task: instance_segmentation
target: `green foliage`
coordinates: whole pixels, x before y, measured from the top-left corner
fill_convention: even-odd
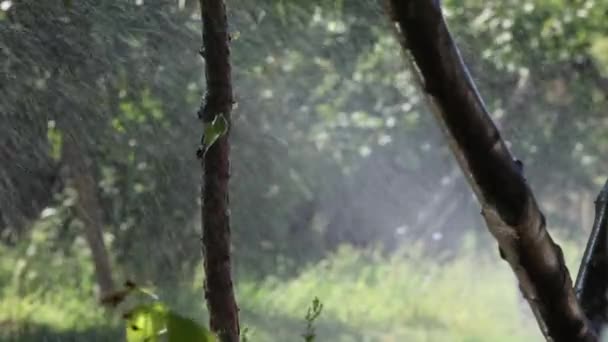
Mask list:
[[[322,341],[383,340],[530,341],[529,325],[520,325],[514,284],[506,266],[467,252],[440,266],[434,257],[446,253],[446,245],[459,244],[466,229],[480,226],[477,212],[461,182],[457,191],[465,205],[443,225],[444,240],[433,241],[429,227],[410,225],[442,189],[441,183],[454,164],[394,40],[382,8],[374,1],[320,1],[236,0],[230,4],[231,31],[233,68],[239,108],[235,108],[232,142],[231,215],[239,295],[245,321],[252,329],[252,341],[290,341],[301,328],[301,310],[315,294],[324,299],[324,312],[315,332]],[[0,238],[12,244],[0,244],[0,326],[44,326],[52,335],[124,330],[93,301],[96,294],[93,268],[80,223],[73,218],[74,191],[48,179],[62,179],[62,149],[69,135],[75,135],[86,152],[99,186],[105,236],[118,277],[125,275],[158,285],[169,307],[186,310],[190,317],[202,318],[198,202],[199,167],[192,156],[201,133],[195,115],[202,92],[202,64],[196,51],[201,42],[198,1],[20,1],[1,1],[0,20],[0,161],[0,192]],[[605,177],[608,142],[606,75],[608,69],[606,1],[553,1],[445,0],[445,9],[451,30],[494,117],[526,168],[526,174],[547,211],[550,226],[579,233],[584,200]],[[417,238],[439,251],[426,260],[417,253],[387,257],[344,249],[324,259],[342,241],[366,246],[382,242],[410,247]],[[208,147],[228,128],[220,117],[205,129],[203,145]],[[570,266],[576,267],[577,244],[565,253]],[[480,244],[494,253],[494,245],[486,239]],[[149,306],[139,317],[152,317]],[[408,222],[404,235],[394,234]]]
[[[249,327],[243,327],[240,333],[240,336],[241,342],[250,342],[250,331]]]
[[[167,309],[162,303],[154,303],[152,304],[146,304],[138,306],[131,311],[125,314],[126,322],[126,336],[128,342],[141,342],[146,341],[157,342],[161,334],[165,333],[165,329],[167,329]]]
[[[387,340],[408,341],[448,340],[453,341],[529,341],[539,337],[532,315],[525,317],[522,312],[527,307],[518,298],[516,283],[507,266],[495,256],[480,258],[472,254],[464,253],[448,263],[441,266],[420,256],[415,247],[409,245],[408,252],[387,260],[376,253],[361,253],[348,249],[343,249],[331,258],[311,267],[296,278],[286,282],[270,279],[262,285],[242,284],[238,289],[242,307],[264,307],[269,317],[290,317],[312,296],[316,295],[323,299],[323,320],[319,322],[317,340],[347,341],[367,339],[375,341]],[[257,333],[259,340],[289,340],[288,328],[265,335],[266,331]]]
[[[69,220],[71,207],[75,199],[73,192],[69,188],[57,198],[66,205],[57,209],[49,208],[43,212],[41,217],[19,245],[12,247],[0,245],[0,252],[4,257],[0,263],[0,312],[0,321],[5,320],[51,326],[59,331],[67,329],[81,331],[94,327],[104,327],[109,323],[102,311],[96,310],[94,272],[90,257],[90,252],[83,237],[79,232],[82,227],[80,222]]]
[[[311,342],[315,340],[316,336],[314,325],[315,320],[319,317],[322,311],[323,306],[319,299],[315,297],[312,302],[311,306],[308,309],[305,319],[307,324],[305,333],[302,336],[306,342]]]
[[[510,342],[535,340],[539,335],[531,314],[525,315],[526,306],[519,297],[515,280],[504,262],[500,261],[496,253],[481,257],[466,249],[452,260],[441,265],[419,255],[417,246],[406,246],[405,252],[388,259],[372,252],[360,252],[349,248],[343,249],[320,263],[312,265],[292,279],[284,280],[271,276],[263,281],[249,281],[242,277],[236,288],[239,298],[243,324],[250,328],[249,341],[279,342],[295,340],[302,329],[302,309],[310,305],[310,297],[323,298],[323,318],[315,322],[316,341],[411,341],[446,340],[458,342],[487,340]],[[49,326],[53,334],[68,333],[77,334],[81,331],[94,328],[125,330],[114,311],[109,315],[91,298],[92,286],[92,273],[75,272],[54,278],[47,272],[42,272],[49,266],[41,264],[36,269],[42,277],[36,287],[29,286],[17,296],[11,286],[4,287],[0,300],[0,322],[13,322],[15,334],[27,321]],[[143,321],[154,322],[154,315],[160,316],[152,326],[162,326],[163,312],[180,312],[180,317],[195,317],[198,321],[206,318],[201,301],[202,283],[200,274],[191,282],[183,282],[173,290],[160,293],[164,304],[147,303],[141,309]],[[0,279],[10,278],[18,253],[2,249],[3,257],[0,270]],[[576,247],[569,243],[564,250],[572,259],[568,266],[575,264],[578,255]],[[11,332],[3,329],[0,333],[0,340]],[[77,287],[72,282],[84,282],[88,287]],[[80,262],[87,263],[86,256],[79,256]],[[40,341],[42,337],[38,335],[33,341]],[[22,314],[28,309],[29,315]],[[312,309],[310,317],[315,317]]]
[[[232,139],[234,176],[231,180],[233,236],[239,259],[257,261],[242,267],[262,274],[294,269],[305,261],[318,260],[332,246],[330,235],[335,233],[339,241],[368,244],[406,239],[426,238],[427,227],[412,227],[406,236],[395,238],[395,227],[415,220],[452,166],[449,153],[401,57],[381,7],[375,2],[315,1],[302,2],[238,0],[231,5],[230,22],[239,38],[231,44],[235,86],[240,107],[235,109]],[[204,90],[201,85],[202,64],[195,48],[200,45],[200,23],[190,20],[198,14],[197,1],[159,2],[118,1],[108,4],[90,0],[73,2],[67,11],[61,2],[26,0],[12,3],[2,14],[13,18],[0,21],[2,76],[3,100],[0,104],[0,146],[7,146],[12,163],[2,164],[7,197],[2,206],[2,236],[31,228],[30,221],[12,217],[34,219],[43,207],[56,205],[24,187],[42,179],[36,171],[45,171],[59,177],[62,137],[75,133],[90,158],[101,189],[102,209],[117,262],[135,276],[163,286],[188,275],[198,262],[197,184],[200,178],[192,156],[201,133],[194,114]],[[563,210],[577,203],[564,193],[579,195],[589,191],[605,169],[600,157],[608,151],[607,126],[602,117],[607,97],[599,77],[605,75],[604,44],[606,28],[604,2],[584,1],[573,7],[563,1],[466,1],[444,1],[449,23],[489,107],[526,167],[526,174],[542,198],[553,203],[548,212],[553,227],[566,228],[578,226],[576,210]],[[457,222],[444,229],[455,232],[479,224],[471,204],[464,223]],[[315,201],[312,219],[299,221],[301,205]],[[205,135],[207,147],[223,129],[219,118],[217,130]],[[53,194],[58,191],[44,183],[39,188]],[[361,207],[373,209],[357,218]],[[181,244],[170,251],[163,246]],[[548,173],[545,165],[556,165]]]
[[[102,303],[111,307],[117,307],[125,302],[136,294],[143,294],[147,301],[143,303],[140,302],[123,314],[123,317],[126,321],[126,338],[127,342],[156,342],[160,341],[175,342],[215,342],[216,338],[210,331],[198,323],[191,319],[183,316],[171,309],[163,302],[159,300],[158,296],[149,289],[140,287],[129,281],[125,285],[124,289],[105,295],[102,299]]]
[[[130,311],[125,315],[127,323],[126,334],[127,338],[127,342],[154,342],[161,341],[161,337],[166,334],[166,342],[213,342],[217,340],[210,332],[199,324],[188,318],[182,316],[169,309],[161,301],[149,304],[143,304],[136,307]]]

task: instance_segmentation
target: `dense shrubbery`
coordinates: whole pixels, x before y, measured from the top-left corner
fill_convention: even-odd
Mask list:
[[[469,249],[459,252],[457,257],[441,265],[420,255],[418,246],[406,246],[393,257],[387,258],[373,252],[360,252],[346,247],[319,263],[310,266],[293,278],[281,279],[270,276],[260,282],[238,281],[237,291],[243,317],[243,326],[248,328],[249,341],[295,341],[306,330],[305,314],[312,298],[317,297],[323,302],[323,314],[315,323],[318,341],[506,341],[529,341],[538,335],[535,323],[518,296],[514,280],[505,264],[492,255],[480,255]],[[88,341],[107,341],[108,336],[120,336],[124,326],[117,311],[104,309],[92,299],[94,293],[93,274],[83,254],[70,258],[73,262],[64,264],[53,272],[49,271],[64,252],[50,249],[48,245],[39,243],[36,253],[39,259],[50,262],[34,262],[37,258],[23,259],[23,253],[3,247],[0,276],[8,285],[3,287],[0,302],[1,340],[12,336],[20,341],[39,341],[44,336],[77,341],[85,335]],[[160,297],[183,315],[204,323],[206,315],[201,300],[201,277],[199,271],[193,280],[182,282],[172,289],[159,292]],[[565,245],[570,265],[575,265],[578,253],[569,243]],[[25,264],[21,269],[13,266]]]

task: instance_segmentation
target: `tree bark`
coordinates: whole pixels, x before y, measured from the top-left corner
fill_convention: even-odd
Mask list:
[[[447,136],[452,150],[482,207],[482,214],[490,231],[498,242],[501,257],[509,263],[518,279],[522,293],[530,304],[545,338],[549,341],[596,341],[597,337],[580,307],[574,293],[570,276],[565,264],[560,247],[554,243],[545,226],[545,219],[524,177],[522,164],[514,159],[503,141],[471,79],[444,21],[439,2],[435,0],[389,0],[389,12],[395,25],[398,37],[405,51],[409,56],[420,82],[421,87],[430,102],[437,119]]]
[[[585,251],[580,265],[575,287],[577,297],[581,304],[583,310],[591,322],[596,331],[600,331],[603,325],[608,322],[608,300],[606,296],[608,292],[608,274],[605,272],[608,267],[608,236],[607,231],[608,227],[608,180],[596,198],[595,205],[595,218]]]
[[[225,4],[222,0],[200,0],[201,14],[203,25],[203,45],[201,54],[205,61],[205,71],[207,87],[204,103],[198,114],[204,125],[209,124],[221,115],[226,121],[228,129],[206,152],[199,154],[203,168],[202,203],[203,248],[205,276],[205,296],[209,313],[211,330],[218,334],[222,342],[239,342],[239,328],[238,309],[234,295],[231,268],[229,205],[229,181],[230,173],[229,150],[230,115],[233,104],[229,41],[229,37]]]
[[[64,135],[64,142],[62,152],[62,157],[68,168],[69,172],[69,181],[74,188],[78,196],[75,206],[76,217],[83,222],[84,228],[84,234],[92,255],[96,280],[100,290],[100,294],[102,298],[106,295],[114,292],[114,284],[109,257],[103,238],[103,220],[101,210],[101,206],[98,198],[96,181],[90,168],[84,151],[80,146],[81,142],[77,141],[68,131]]]

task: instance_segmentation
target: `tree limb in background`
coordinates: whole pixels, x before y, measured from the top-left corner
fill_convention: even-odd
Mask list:
[[[581,263],[575,287],[577,297],[584,311],[596,330],[600,331],[602,325],[608,322],[607,312],[608,304],[608,300],[606,296],[608,289],[608,275],[606,271],[608,268],[608,236],[607,232],[608,220],[608,180],[596,198],[595,205],[595,219]]]
[[[576,299],[560,247],[553,242],[545,227],[545,220],[523,175],[521,163],[514,160],[487,111],[452,39],[444,20],[438,0],[390,0],[390,13],[403,47],[408,54],[419,77],[420,83],[433,108],[437,118],[449,140],[453,152],[472,187],[482,207],[482,214],[490,231],[498,242],[502,258],[509,263],[518,279],[520,288],[533,310],[546,339],[554,342],[596,341],[597,338]]]
[[[100,297],[103,298],[111,293],[115,290],[115,286],[112,276],[112,271],[110,259],[103,237],[103,222],[102,207],[99,200],[97,190],[97,183],[94,177],[90,164],[87,153],[82,147],[83,143],[82,139],[78,139],[75,132],[71,132],[66,127],[64,135],[64,141],[62,151],[63,162],[67,165],[68,169],[69,179],[65,181],[72,184],[77,194],[78,199],[74,207],[76,215],[82,222],[84,227],[84,235],[91,251],[96,279],[100,290]]]
[[[202,202],[203,249],[205,276],[205,295],[210,317],[210,327],[220,338],[221,342],[239,342],[239,330],[238,309],[234,294],[231,267],[229,205],[229,189],[228,184],[230,173],[229,151],[230,147],[228,138],[230,129],[230,115],[233,104],[229,42],[229,37],[225,4],[222,0],[200,0],[201,12],[203,24],[203,45],[201,54],[205,61],[205,72],[207,88],[203,105],[198,114],[203,123],[205,135],[213,134],[213,140],[204,135],[202,140],[207,143],[198,153],[203,169]],[[222,126],[221,131],[215,130],[217,126]]]

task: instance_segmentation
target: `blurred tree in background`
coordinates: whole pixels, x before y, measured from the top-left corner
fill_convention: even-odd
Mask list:
[[[111,264],[113,278],[150,282],[169,292],[194,281],[199,260],[198,164],[195,157],[200,131],[194,114],[201,101],[200,19],[196,0],[39,1],[31,0],[1,0],[0,7],[0,221],[1,251],[8,259],[0,271],[1,300],[42,291],[53,281],[89,294],[95,281],[102,292],[104,286],[92,270]],[[360,249],[382,246],[386,254],[417,242],[434,261],[450,261],[467,242],[468,232],[474,232],[478,248],[494,247],[481,227],[474,201],[408,71],[404,71],[401,55],[379,1],[333,1],[237,0],[229,2],[237,109],[233,113],[232,217],[236,268],[239,280],[296,277],[309,263],[320,261],[346,243]],[[608,10],[607,1],[444,1],[446,17],[496,122],[526,167],[526,172],[552,223],[577,242],[591,224],[593,196],[607,169],[608,121],[602,115],[608,102],[608,23],[603,19]],[[8,314],[0,322],[16,320]],[[95,252],[95,245],[108,253]]]

